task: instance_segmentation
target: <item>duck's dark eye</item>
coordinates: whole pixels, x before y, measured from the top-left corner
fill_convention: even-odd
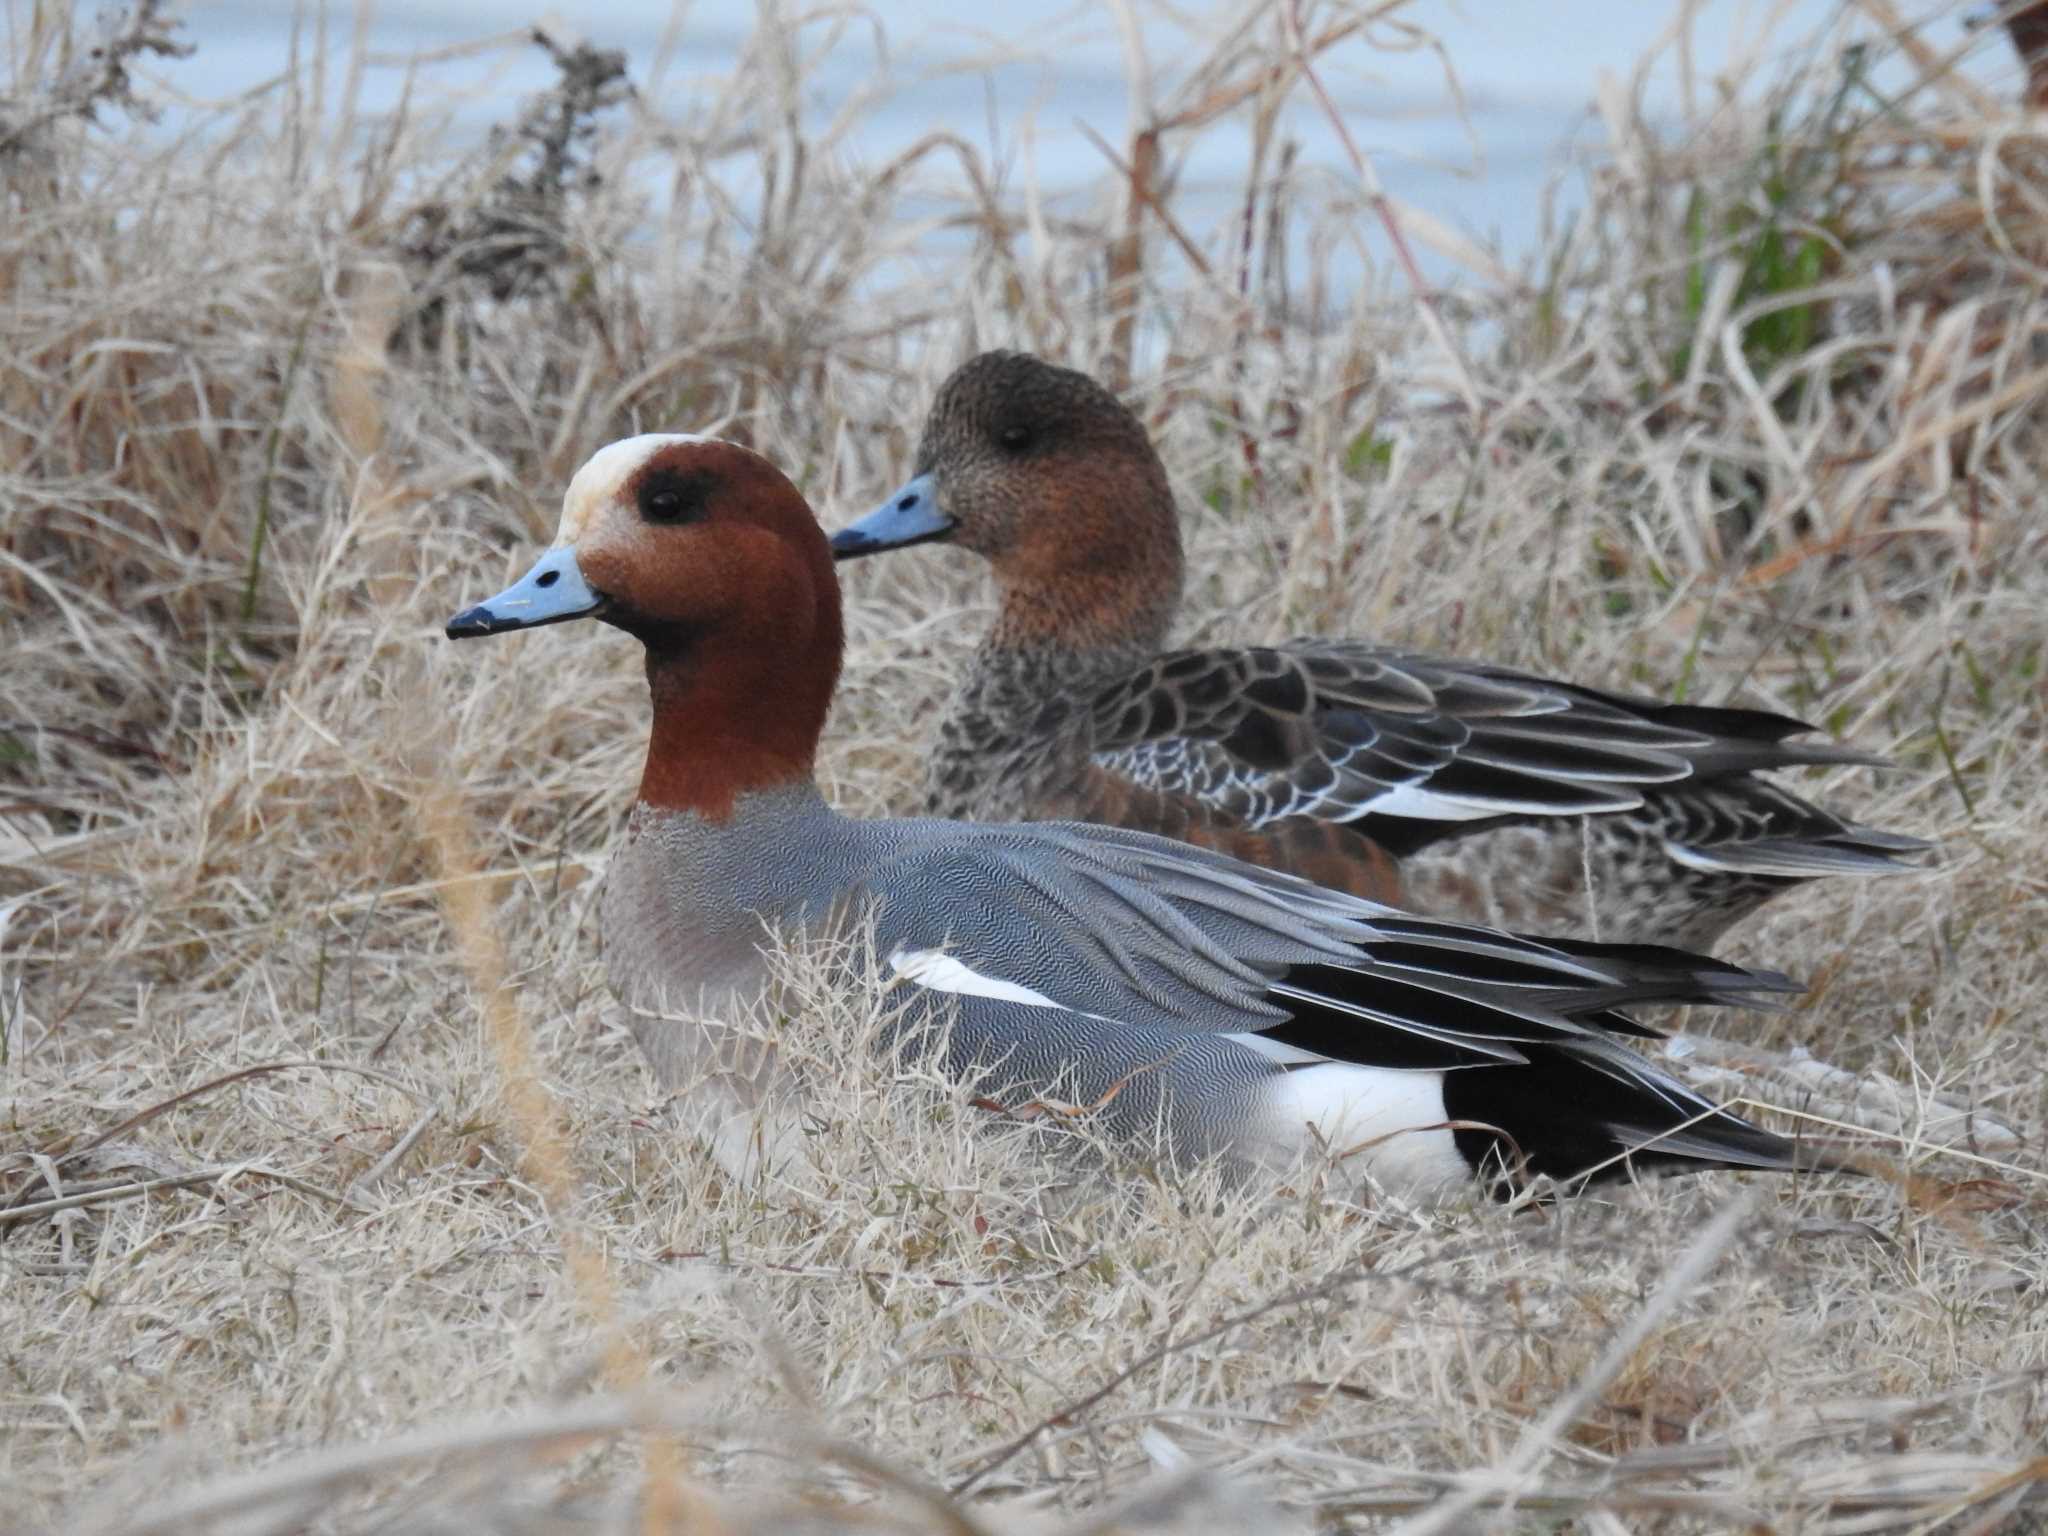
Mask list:
[[[1000,428],[997,435],[999,442],[1004,449],[1013,453],[1027,450],[1033,444],[1034,436],[1031,428],[1026,425],[1013,423]]]
[[[691,521],[703,515],[710,490],[709,480],[706,476],[678,474],[670,471],[658,471],[643,477],[637,491],[637,507],[646,521],[661,524],[675,524]]]

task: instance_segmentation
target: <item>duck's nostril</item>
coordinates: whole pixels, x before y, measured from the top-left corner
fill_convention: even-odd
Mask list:
[[[552,570],[548,570],[538,575],[536,579],[536,585],[541,588],[551,587],[559,580],[560,572]]]
[[[914,494],[903,497],[899,502],[896,509],[900,512],[906,512],[914,509],[918,502],[918,497]]]

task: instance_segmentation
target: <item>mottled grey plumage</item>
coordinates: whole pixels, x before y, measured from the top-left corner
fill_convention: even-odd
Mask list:
[[[858,821],[838,816],[807,786],[748,796],[726,822],[639,807],[606,880],[607,965],[645,1052],[664,1078],[682,1084],[704,1073],[703,1040],[671,1012],[722,1015],[766,985],[765,924],[835,930],[872,918],[876,952],[911,977],[912,1024],[937,1007],[950,1022],[948,1067],[1005,1104],[1051,1095],[1088,1105],[1111,1140],[1143,1144],[1158,1136],[1181,1159],[1221,1155],[1247,1166],[1286,1160],[1308,1146],[1308,1128],[1276,1116],[1273,1088],[1294,1070],[1333,1063],[1394,1070],[1440,1085],[1445,1107],[1421,1123],[1472,1118],[1502,1128],[1535,1170],[1568,1177],[1636,1148],[1638,1166],[1793,1166],[1792,1147],[1717,1110],[1611,1038],[1647,1032],[1613,1010],[1627,1003],[1759,1002],[1792,988],[1779,977],[1648,947],[1547,944],[1409,915],[1147,834],[1083,824],[968,824],[927,819]],[[1500,1138],[1475,1129],[1437,1138],[1457,1154],[1411,1167],[1394,1158],[1395,1182],[1421,1186],[1464,1175],[1504,1149]],[[917,982],[901,960],[940,951],[980,982],[1029,990],[1036,1002]],[[1468,1086],[1483,1115],[1455,1108]]]
[[[1088,377],[1019,354],[987,353],[958,369],[935,398],[917,455],[918,478],[836,544],[843,556],[892,548],[886,527],[916,506],[917,542],[943,537],[986,556],[1002,590],[1002,610],[949,707],[929,763],[926,807],[937,815],[990,818],[1088,817],[1157,830],[1445,915],[1703,948],[1769,897],[1817,875],[1900,872],[1929,845],[1835,817],[1758,775],[1799,765],[1883,763],[1851,748],[1791,741],[1811,727],[1765,711],[1675,705],[1356,641],[1303,639],[1280,646],[1161,653],[1180,595],[1182,569],[1176,510],[1160,464],[1138,419]]]

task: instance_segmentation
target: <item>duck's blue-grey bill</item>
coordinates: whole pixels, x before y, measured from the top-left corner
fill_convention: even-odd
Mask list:
[[[525,576],[497,596],[455,615],[446,625],[446,635],[452,639],[492,635],[595,615],[605,604],[602,596],[592,591],[581,572],[572,548],[560,547],[548,550]]]
[[[848,559],[944,538],[953,532],[956,523],[940,511],[931,475],[925,473],[911,480],[875,510],[832,536],[831,545],[835,559]]]

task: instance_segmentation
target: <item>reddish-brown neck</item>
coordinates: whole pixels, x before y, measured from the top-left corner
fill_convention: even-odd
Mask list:
[[[989,641],[996,645],[1026,645],[1095,650],[1158,650],[1164,643],[1181,599],[1184,568],[1176,531],[1169,523],[1162,536],[1137,529],[1118,529],[1116,534],[1064,539],[1056,547],[1016,550],[994,566],[1002,607]]]
[[[987,642],[996,647],[1052,647],[1058,649],[1149,653],[1162,648],[1178,605],[1179,582],[1134,584],[1127,578],[1090,570],[1059,581],[999,580],[1001,603],[999,615]]]
[[[749,623],[713,629],[682,645],[649,647],[647,666],[653,706],[652,734],[638,797],[653,807],[691,812],[711,820],[727,820],[739,795],[806,781],[813,776],[816,751],[839,672],[842,636],[837,587],[828,563],[815,603],[792,603],[777,613],[751,613]]]
[[[1141,452],[1107,454],[1087,464],[1046,469],[1037,488],[1039,500],[1018,515],[1016,538],[991,561],[1003,602],[991,643],[1096,650],[1156,649],[1163,643],[1179,603],[1184,575],[1177,512],[1163,469],[1141,439]]]

